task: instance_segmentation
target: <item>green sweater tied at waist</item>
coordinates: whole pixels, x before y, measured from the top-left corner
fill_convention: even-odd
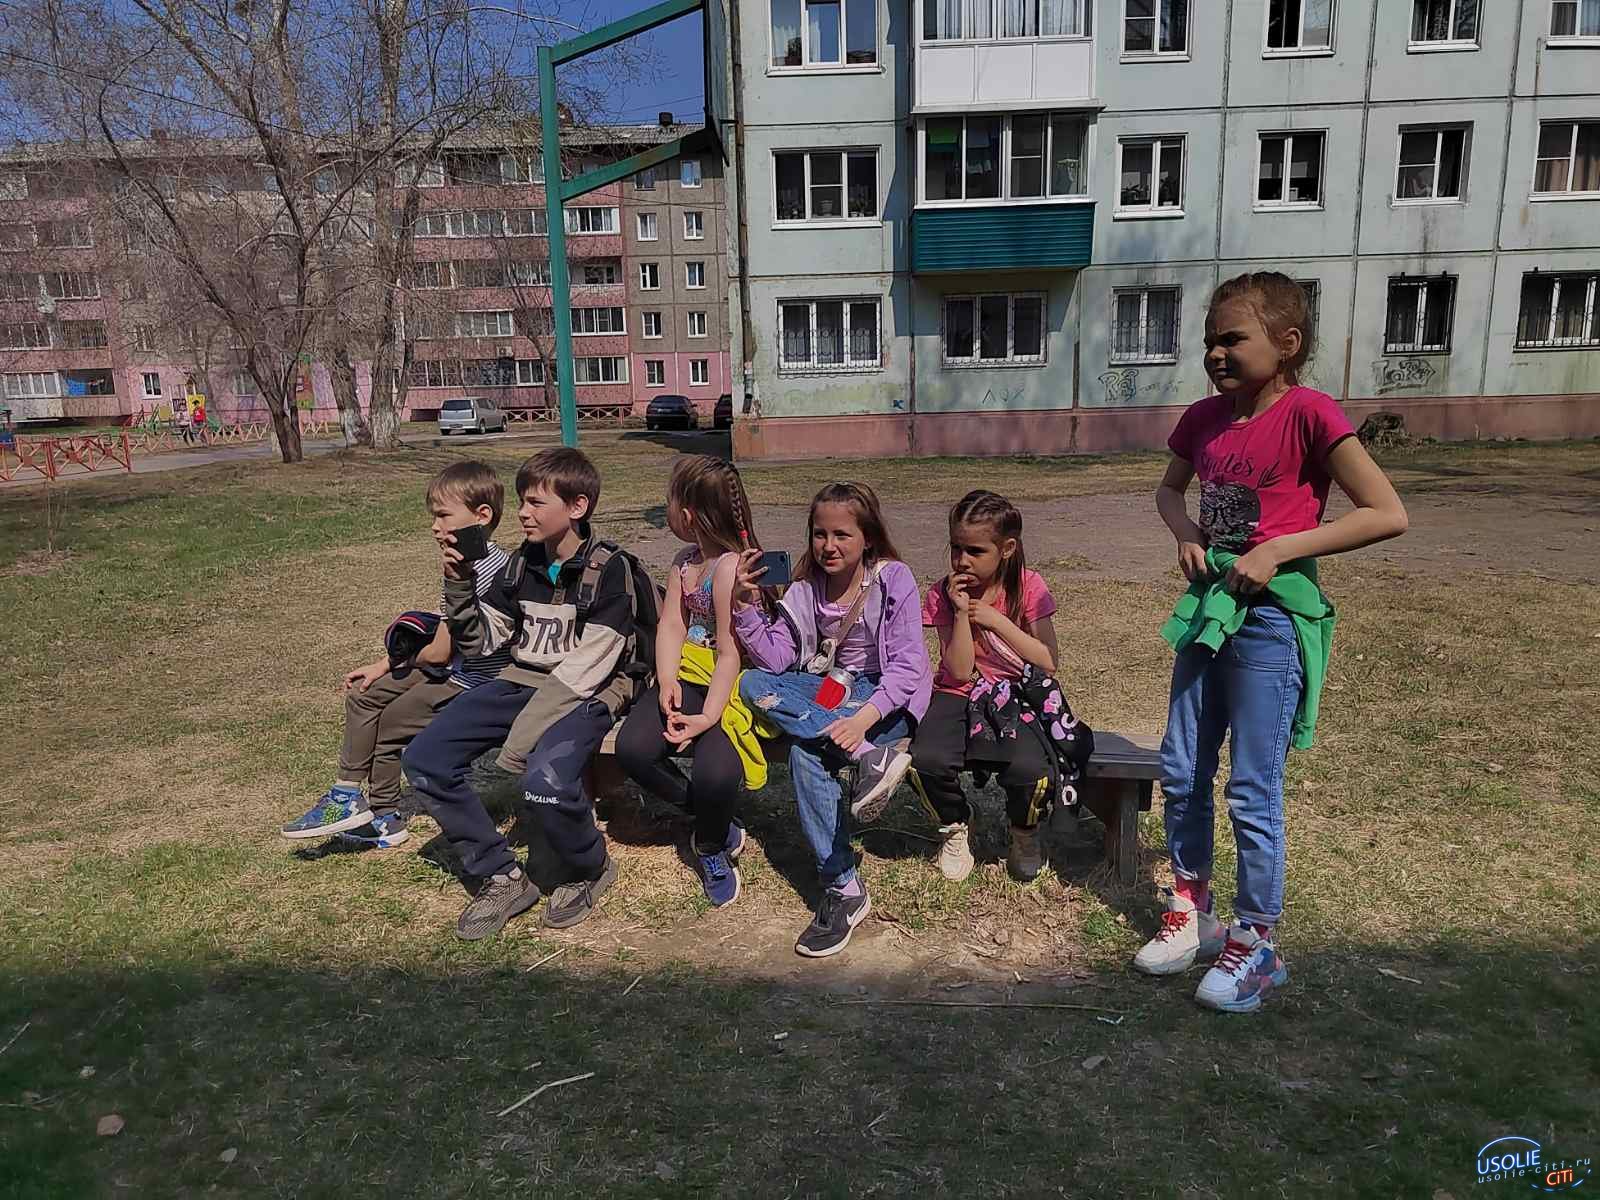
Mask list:
[[[1295,629],[1304,683],[1291,731],[1291,747],[1304,750],[1312,745],[1321,692],[1326,675],[1335,624],[1335,608],[1319,588],[1316,559],[1304,558],[1285,563],[1254,602],[1275,604],[1289,615]],[[1160,631],[1176,652],[1196,643],[1215,651],[1244,624],[1251,602],[1231,594],[1224,585],[1227,572],[1239,555],[1215,549],[1206,550],[1207,578],[1194,581]]]

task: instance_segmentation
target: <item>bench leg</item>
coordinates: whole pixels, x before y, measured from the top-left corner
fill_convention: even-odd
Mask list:
[[[1130,885],[1135,879],[1138,855],[1137,837],[1141,787],[1138,781],[1105,780],[1096,787],[1096,802],[1090,805],[1105,822],[1104,856],[1113,867],[1120,882]]]

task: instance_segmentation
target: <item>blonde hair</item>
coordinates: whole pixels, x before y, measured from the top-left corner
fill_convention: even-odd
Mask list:
[[[1288,276],[1279,272],[1253,272],[1240,275],[1223,282],[1213,293],[1209,304],[1207,321],[1221,303],[1238,300],[1246,302],[1252,307],[1269,335],[1278,342],[1292,329],[1297,330],[1301,337],[1300,349],[1282,363],[1283,375],[1292,384],[1300,383],[1300,375],[1313,355],[1314,343],[1310,327],[1311,319],[1310,305],[1304,288]]]
[[[504,498],[504,488],[494,468],[488,464],[477,460],[465,460],[449,465],[432,479],[426,488],[426,502],[430,510],[447,498],[458,500],[471,510],[485,505],[491,509],[491,517],[487,525],[488,531],[493,532],[502,517]]]

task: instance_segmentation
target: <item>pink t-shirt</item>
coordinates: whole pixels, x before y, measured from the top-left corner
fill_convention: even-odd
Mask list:
[[[1241,554],[1272,538],[1316,528],[1322,520],[1331,481],[1325,462],[1329,453],[1341,440],[1355,434],[1351,423],[1332,396],[1297,385],[1264,412],[1245,421],[1235,421],[1230,397],[1213,395],[1188,407],[1167,442],[1172,453],[1192,464],[1200,482],[1199,525],[1211,547]]]
[[[971,691],[972,681],[957,678],[948,666],[948,650],[953,630],[955,611],[941,581],[930,588],[925,598],[922,613],[923,625],[937,630],[942,658],[933,683],[937,691],[966,695]],[[1024,661],[997,636],[974,627],[974,666],[985,680],[1020,679]],[[1022,581],[1023,603],[1023,624],[1030,625],[1051,616],[1057,611],[1057,606],[1045,582],[1037,572],[1025,568]],[[992,603],[995,608],[1005,612],[1008,602],[1003,588]]]

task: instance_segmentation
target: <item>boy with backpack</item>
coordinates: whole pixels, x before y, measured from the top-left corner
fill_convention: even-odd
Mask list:
[[[475,563],[454,546],[444,548],[446,615],[452,637],[465,654],[481,654],[509,645],[513,661],[498,678],[467,693],[446,709],[406,750],[402,767],[478,888],[457,922],[457,937],[472,941],[497,933],[509,920],[537,904],[541,895],[466,778],[478,755],[500,745],[499,765],[522,775],[526,815],[541,829],[569,878],[553,891],[543,922],[552,928],[570,927],[587,918],[616,879],[617,868],[594,821],[592,801],[585,788],[586,766],[607,733],[634,698],[650,669],[658,610],[655,587],[632,556],[589,532],[602,481],[593,463],[575,448],[545,450],[526,461],[517,474],[518,518],[527,540],[487,590],[474,591]]]

